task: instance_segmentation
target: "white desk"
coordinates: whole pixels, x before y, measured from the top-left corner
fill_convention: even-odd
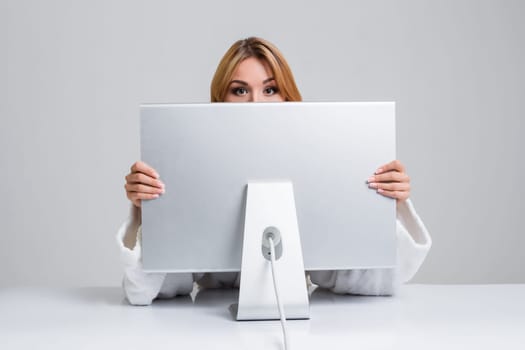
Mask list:
[[[282,349],[282,337],[279,321],[234,321],[227,306],[237,301],[237,290],[202,291],[193,303],[188,296],[170,300],[156,301],[150,307],[135,307],[128,304],[119,288],[44,289],[0,288],[0,349],[238,349]],[[444,286],[440,285],[406,285],[397,297],[370,297],[340,296],[317,290],[311,297],[311,320],[288,321],[292,349],[463,349],[525,349],[525,285]]]

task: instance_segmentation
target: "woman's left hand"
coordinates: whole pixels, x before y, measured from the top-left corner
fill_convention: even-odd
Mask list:
[[[399,160],[395,160],[387,164],[380,166],[372,176],[367,181],[370,188],[376,189],[378,193],[384,196],[396,199],[398,203],[409,198],[410,192],[410,178],[405,172],[405,168]]]

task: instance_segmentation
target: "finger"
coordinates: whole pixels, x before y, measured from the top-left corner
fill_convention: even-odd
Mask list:
[[[127,175],[125,178],[128,184],[133,184],[137,183],[139,184],[143,184],[159,188],[164,188],[164,186],[163,182],[148,175],[141,173],[134,173]]]
[[[371,176],[368,180],[369,183],[382,182],[410,182],[410,178],[405,173],[401,173],[396,171],[389,171],[389,172],[378,174]]]
[[[137,173],[137,172],[145,174],[153,178],[157,179],[159,178],[159,174],[152,167],[141,161],[137,161],[132,165],[131,169],[131,173]]]
[[[130,184],[128,183],[124,185],[127,192],[147,193],[150,194],[160,194],[164,193],[164,189],[145,185],[141,184]]]
[[[150,200],[158,198],[160,196],[157,194],[152,194],[137,192],[129,192],[128,194],[128,198],[134,203],[138,200]]]
[[[409,198],[409,193],[404,191],[391,191],[379,189],[377,192],[378,193],[386,197],[396,199],[399,201],[403,201]]]
[[[403,173],[405,172],[405,168],[403,164],[398,160],[394,160],[390,162],[381,166],[376,170],[374,174],[379,174],[391,171],[395,171]]]
[[[407,183],[393,182],[395,183],[370,183],[369,186],[371,188],[379,190],[379,189],[383,190],[392,191],[398,191],[405,192],[410,191],[410,185],[411,184]]]

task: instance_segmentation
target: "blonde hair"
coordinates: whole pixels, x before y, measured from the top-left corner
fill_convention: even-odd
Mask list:
[[[255,37],[250,37],[245,39],[239,40],[232,45],[222,58],[218,66],[211,83],[211,102],[224,102],[232,76],[240,63],[247,58],[254,57],[268,64],[273,74],[278,90],[285,101],[301,101],[302,97],[296,85],[294,77],[288,64],[279,50],[271,43],[263,39]]]

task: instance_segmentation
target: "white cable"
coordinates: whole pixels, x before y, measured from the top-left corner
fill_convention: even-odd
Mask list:
[[[289,345],[288,336],[286,328],[286,319],[283,306],[280,300],[280,294],[278,288],[274,266],[275,262],[275,249],[273,240],[270,236],[268,238],[270,245],[270,251],[271,265],[272,275],[275,293],[279,310],[282,329],[284,340],[284,346],[285,350],[289,350],[290,349]]]

